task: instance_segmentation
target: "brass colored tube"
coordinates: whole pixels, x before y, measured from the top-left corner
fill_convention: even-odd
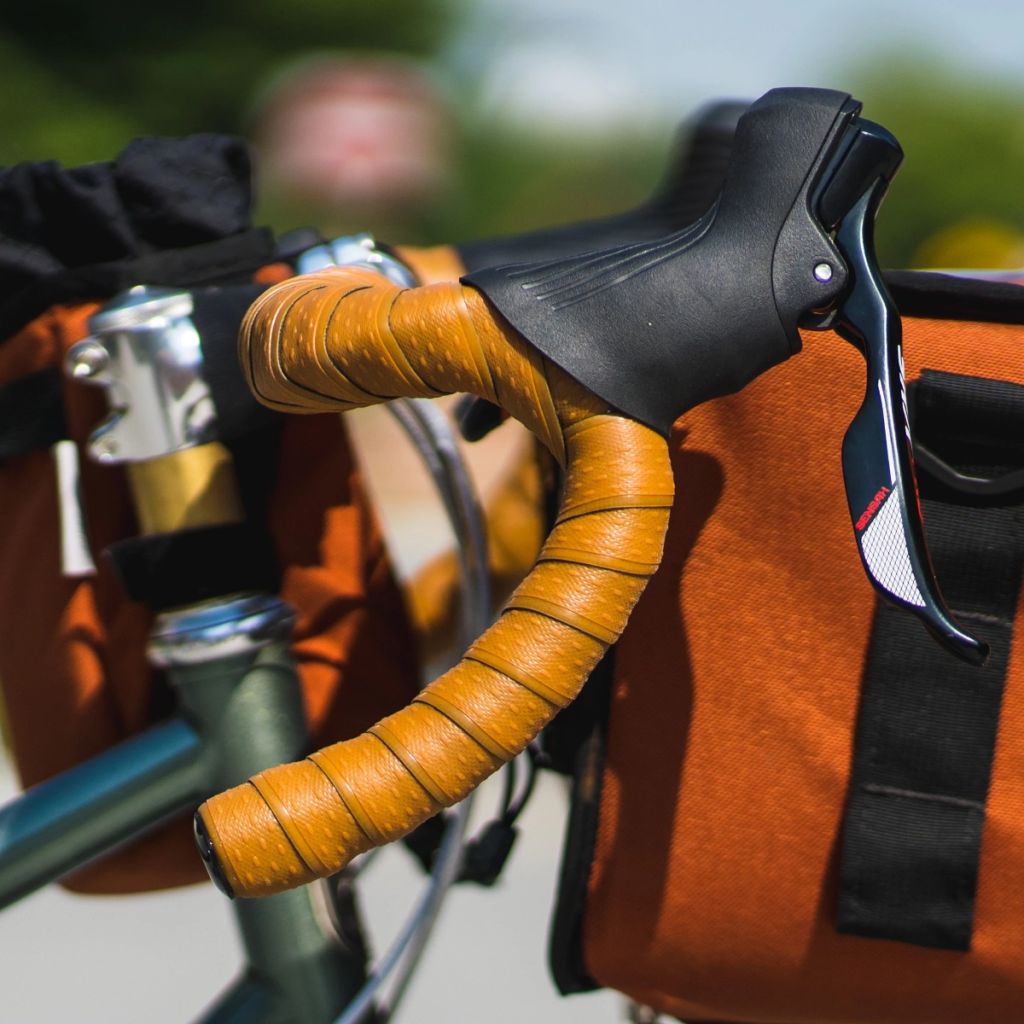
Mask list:
[[[128,464],[128,474],[140,530],[143,535],[166,533],[192,528],[240,522],[244,517],[230,453],[221,443],[213,442],[150,460]]]
[[[476,291],[454,283],[402,290],[372,272],[350,269],[305,276],[265,292],[249,310],[240,337],[242,363],[255,393],[269,405],[289,411],[345,409],[390,398],[468,391],[502,405],[535,432],[565,468],[566,483],[561,515],[534,568],[512,596],[500,617],[455,667],[441,676],[408,706],[355,738],[323,749],[302,762],[275,768],[206,802],[198,812],[225,881],[238,896],[267,895],[337,871],[363,849],[398,838],[441,809],[458,801],[528,743],[559,709],[572,701],[595,665],[618,635],[659,561],[674,489],[665,442],[648,428],[615,414],[542,356],[499,319]]]

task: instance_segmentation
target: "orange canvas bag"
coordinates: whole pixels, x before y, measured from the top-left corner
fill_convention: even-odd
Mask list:
[[[1002,692],[987,792],[978,802],[945,795],[943,771],[959,769],[958,754],[937,747],[929,729],[938,712],[928,677],[890,751],[871,730],[889,726],[887,698],[933,642],[907,613],[912,641],[880,655],[876,603],[853,544],[840,463],[842,438],[863,397],[863,360],[853,347],[834,336],[806,336],[802,354],[765,374],[741,392],[690,411],[676,423],[671,442],[677,490],[663,564],[643,596],[615,653],[602,715],[577,754],[574,803],[552,940],[552,967],[563,992],[606,985],[679,1020],[775,1024],[1004,1024],[1024,1018],[1024,626],[1019,589],[1007,588],[1012,606],[1004,617]],[[1024,288],[905,273],[892,282],[903,313],[906,372],[913,389],[951,384],[985,398],[971,416],[937,407],[926,425],[953,461],[970,461],[977,446],[995,451],[1020,484],[1024,447]],[[904,818],[905,809],[935,806],[981,826],[975,877],[932,893],[935,915],[922,925],[919,906],[887,888],[900,875],[903,842],[925,857],[906,883],[912,890],[948,852],[971,861],[969,829],[920,844]],[[865,786],[855,773],[918,742],[927,793],[866,786],[888,810],[874,836],[892,855],[888,861],[873,849],[854,869],[851,834]],[[951,493],[919,472],[931,541],[984,562],[986,548],[966,541],[993,507],[1015,530],[1024,520],[1024,493],[949,498],[969,527],[944,538],[930,501]],[[901,937],[839,933],[839,908],[859,899],[861,883],[905,929]],[[967,908],[967,948],[938,948],[933,927],[949,903]],[[987,600],[988,570],[972,583]],[[988,568],[1010,564],[1000,553]]]
[[[88,320],[102,299],[132,283],[202,286],[213,301],[240,282],[271,283],[293,272],[275,259],[274,239],[248,227],[248,160],[239,142],[199,136],[192,140],[155,140],[128,160],[67,172],[53,165],[0,172],[0,194],[31,206],[54,234],[57,212],[68,223],[90,211],[122,240],[118,258],[101,264],[89,260],[112,245],[108,236],[57,244],[23,224],[5,223],[6,242],[0,240],[0,278],[20,284],[0,304],[0,318],[7,336],[0,343],[0,680],[11,752],[23,784],[30,786],[71,767],[164,718],[173,711],[170,690],[145,657],[152,614],[145,604],[130,599],[104,551],[139,533],[123,466],[101,466],[85,456],[85,441],[107,412],[102,391],[65,378],[60,367],[69,347],[88,334]],[[242,490],[248,523],[266,535],[280,594],[298,613],[293,642],[313,742],[318,745],[357,734],[410,699],[419,684],[415,646],[379,528],[343,425],[338,416],[274,417],[255,423],[263,466]],[[190,821],[182,817],[66,880],[70,888],[94,893],[140,891],[199,881],[207,876],[195,849]],[[60,439],[72,440],[81,454],[81,502],[95,574],[71,577],[62,572],[57,477],[49,445]],[[234,332],[229,321],[218,337],[201,341],[230,347],[216,356],[223,365],[234,361]],[[233,451],[245,452],[247,434],[239,430]],[[33,266],[15,264],[34,245]],[[179,210],[174,205],[190,187],[192,201]],[[158,227],[152,209],[165,202]],[[167,237],[195,244],[164,245]],[[85,246],[80,254],[68,254],[70,245]]]

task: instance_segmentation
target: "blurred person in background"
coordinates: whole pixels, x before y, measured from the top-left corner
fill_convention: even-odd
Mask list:
[[[302,58],[272,78],[258,94],[249,124],[263,206],[273,211],[275,220],[313,226],[326,238],[368,229],[382,242],[401,242],[428,234],[430,219],[451,200],[454,189],[453,149],[454,115],[425,68],[413,60],[345,53]],[[485,442],[466,451],[490,511],[499,510],[502,528],[491,532],[491,559],[498,596],[504,598],[533,561],[541,542],[540,487],[524,429],[510,423]],[[378,410],[362,410],[353,426],[368,474],[386,509],[399,518],[398,537],[408,532],[410,518],[430,520],[440,511],[424,486],[414,453],[396,437],[391,419]],[[458,563],[449,551],[409,579],[408,601],[428,658],[444,655],[454,640],[460,592]],[[407,572],[420,564],[428,550],[399,554],[400,567]],[[374,460],[377,451],[388,451],[387,460]],[[438,535],[448,540],[442,522]]]
[[[451,187],[453,116],[444,98],[422,66],[408,59],[339,54],[301,59],[273,78],[260,92],[251,116],[251,134],[265,204],[302,213],[326,235],[352,225],[372,228],[390,241],[403,241],[444,201]]]

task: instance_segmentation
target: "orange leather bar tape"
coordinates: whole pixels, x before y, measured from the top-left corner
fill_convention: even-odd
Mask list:
[[[425,248],[401,246],[394,247],[395,254],[413,273],[420,284],[425,285],[448,281],[456,281],[467,272],[455,247],[444,245]]]
[[[436,680],[413,703],[356,738],[323,749],[302,762],[274,768],[202,805],[199,812],[226,881],[236,896],[268,895],[338,871],[354,856],[373,845],[398,838],[441,809],[460,800],[506,760],[518,753],[578,690],[620,631],[659,561],[674,489],[665,442],[650,429],[613,413],[502,323],[479,294],[454,282],[404,291],[369,270],[339,269],[293,279],[265,292],[249,311],[240,336],[242,362],[254,392],[267,404],[290,412],[339,410],[395,397],[469,391],[503,406],[533,430],[566,468],[564,508],[539,558],[498,619],[455,667]]]

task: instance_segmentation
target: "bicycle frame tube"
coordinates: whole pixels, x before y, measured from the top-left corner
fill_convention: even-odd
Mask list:
[[[195,803],[206,790],[202,783],[203,742],[193,726],[179,717],[151,729],[39,785],[0,809],[0,909],[89,862]]]
[[[194,806],[204,795],[235,784],[262,768],[301,756],[308,746],[298,680],[286,640],[292,612],[276,597],[246,596],[195,607],[159,617],[152,647],[154,659],[164,665],[181,698],[182,714],[36,787],[0,810],[0,905],[7,905],[158,825],[175,813]],[[357,937],[335,936],[326,924],[325,894],[318,888],[310,887],[258,901],[240,901],[233,906],[248,961],[245,973],[202,1018],[204,1024],[326,1024],[340,1013],[365,980],[365,952]]]
[[[227,1020],[258,1024],[317,1024],[333,1020],[362,984],[365,976],[365,953],[357,939],[347,945],[323,926],[325,914],[317,904],[326,898],[318,887],[306,887],[262,900],[236,902],[233,906],[246,954],[248,971],[203,1019],[204,1024]],[[203,724],[210,751],[205,781],[213,792],[269,765],[303,756],[308,745],[298,680],[286,643],[280,640],[265,647],[253,658],[243,655],[219,661],[175,665],[168,670],[189,715]]]

